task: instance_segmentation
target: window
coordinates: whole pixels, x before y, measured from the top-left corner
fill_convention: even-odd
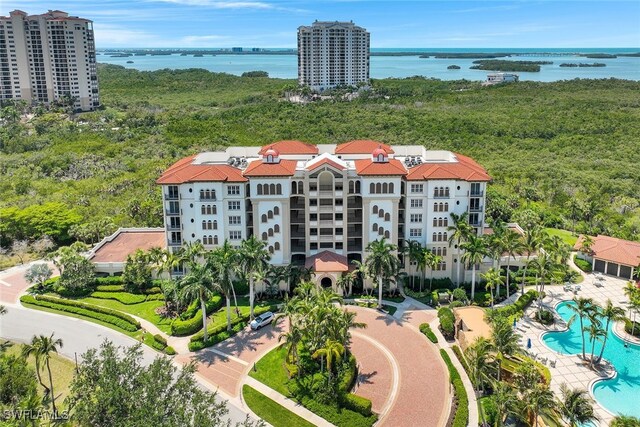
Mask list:
[[[241,223],[241,216],[229,216],[229,225],[240,225]]]
[[[372,227],[372,231],[375,232],[379,231],[378,230],[378,225],[377,223],[373,223]]]
[[[374,205],[372,209],[372,213],[375,214],[377,214],[379,209],[377,205]]]
[[[422,222],[422,214],[411,214],[410,217],[410,222]]]
[[[240,201],[229,201],[228,204],[228,209],[231,210],[240,210],[241,208],[241,206]]]
[[[279,208],[278,206],[274,206],[273,210],[273,214],[275,215],[279,215],[280,211],[279,213]]]
[[[268,240],[268,236],[266,232],[263,232],[262,235],[262,239],[263,241],[267,241]]]
[[[384,220],[386,221],[390,221],[390,215],[389,213],[385,213]]]
[[[264,213],[261,217],[261,221],[262,223],[266,223],[267,221],[267,215],[265,214]]]
[[[239,195],[240,193],[240,186],[238,185],[232,185],[227,187],[227,194],[230,195]]]
[[[444,212],[448,212],[449,208],[449,206],[448,202],[446,203],[444,203],[444,207],[443,210]]]
[[[409,233],[410,237],[421,237],[422,235],[422,229],[418,228],[411,228]]]
[[[241,240],[242,238],[242,232],[240,231],[230,231],[229,234],[229,239],[232,240]]]
[[[279,233],[280,232],[280,228],[279,224],[275,224],[274,227],[274,231],[275,233]]]
[[[272,219],[274,215],[273,216],[273,211],[269,210],[267,213],[267,217],[270,219]]]
[[[423,206],[423,199],[410,199],[410,207],[413,208],[422,208]]]
[[[275,251],[279,251],[280,249],[280,244],[279,242],[275,242],[274,245],[274,249]]]
[[[410,191],[411,189],[411,193],[423,193],[423,184],[411,184]]]

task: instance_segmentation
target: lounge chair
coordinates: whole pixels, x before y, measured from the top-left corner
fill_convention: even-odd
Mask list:
[[[554,368],[556,367],[557,360],[553,359],[555,360],[550,360],[549,363],[550,366]]]
[[[572,285],[568,284],[565,284],[563,288],[563,289],[565,292],[569,292],[573,291],[573,289]]]

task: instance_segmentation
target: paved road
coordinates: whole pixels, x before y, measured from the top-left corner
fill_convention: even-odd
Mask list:
[[[19,306],[8,305],[6,314],[0,318],[0,336],[6,339],[19,342],[27,342],[34,335],[55,333],[55,336],[62,339],[64,345],[60,351],[61,354],[73,360],[77,354],[78,358],[90,348],[99,347],[102,342],[107,339],[120,346],[130,346],[136,344],[136,340],[105,327],[92,323],[51,313],[43,312],[24,308]],[[228,402],[229,418],[234,422],[242,422],[245,418],[247,413],[232,402]],[[146,346],[142,346],[144,364],[151,363],[158,354]]]

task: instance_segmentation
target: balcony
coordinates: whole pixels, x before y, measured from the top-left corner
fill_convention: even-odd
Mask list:
[[[483,191],[472,191],[467,194],[471,197],[483,197],[484,193]]]
[[[216,196],[202,196],[198,199],[201,201],[217,201],[217,200]]]
[[[180,215],[180,211],[178,210],[174,210],[166,209],[165,212],[166,215],[178,216]]]
[[[482,205],[479,205],[475,206],[470,206],[469,209],[470,212],[481,212],[483,211],[483,207]]]
[[[179,198],[179,193],[165,193],[165,200],[178,200]]]
[[[178,239],[174,240],[169,240],[168,243],[169,246],[180,246],[182,245],[182,241],[181,239]]]
[[[450,194],[448,193],[444,193],[446,194],[434,194],[433,198],[436,199],[447,199],[451,198]]]
[[[167,224],[166,230],[181,230],[181,226],[178,224]]]
[[[318,212],[318,206],[316,205],[314,206],[309,206],[309,212]]]

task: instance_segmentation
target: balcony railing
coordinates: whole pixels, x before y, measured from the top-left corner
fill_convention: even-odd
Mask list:
[[[182,245],[182,241],[181,239],[178,239],[174,240],[169,240],[168,243],[169,246],[180,246]]]
[[[179,198],[179,194],[177,193],[165,193],[165,199],[168,200],[176,200]]]
[[[180,211],[179,210],[175,210],[167,209],[165,211],[166,215],[180,215]]]
[[[470,212],[482,212],[483,208],[483,206],[482,205],[479,205],[475,206],[470,206],[469,209]]]
[[[217,200],[216,196],[202,196],[198,199],[201,201],[215,201]]]
[[[167,230],[180,230],[181,228],[182,227],[178,224],[167,224]]]
[[[484,193],[483,191],[471,191],[470,193],[469,191],[469,196],[472,197],[483,197]]]

